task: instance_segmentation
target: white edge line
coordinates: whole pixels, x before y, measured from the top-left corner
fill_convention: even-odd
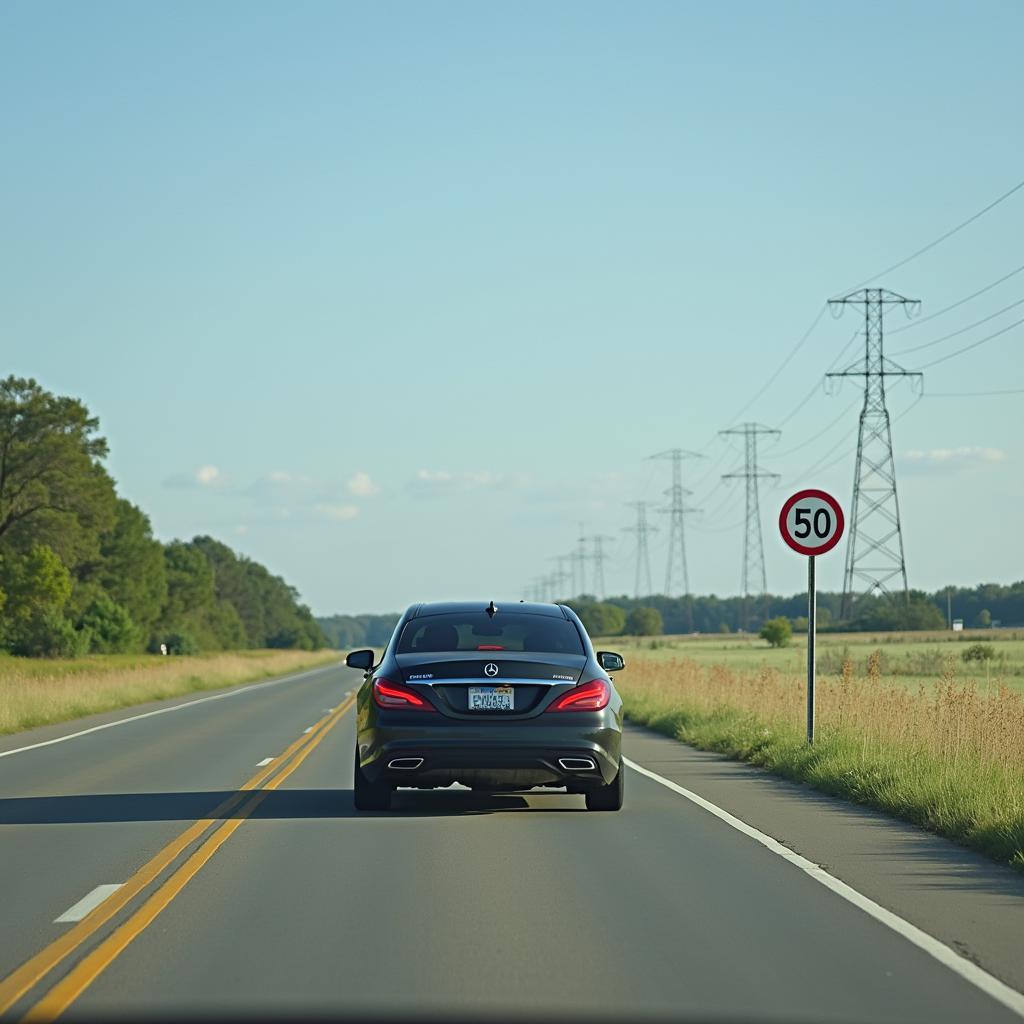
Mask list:
[[[271,763],[274,759],[274,757],[266,757],[256,764],[256,767],[263,767]]]
[[[1024,1018],[1024,995],[1004,983],[957,953],[953,949],[849,886],[806,858],[792,851],[771,837],[696,794],[623,756],[623,761],[632,769],[650,778],[694,803],[803,871],[816,881],[903,937],[992,998],[1020,1016]]]
[[[102,724],[80,731],[22,747],[0,752],[0,758],[6,757],[63,742],[107,729],[155,716],[177,711],[208,702],[220,700],[298,680],[317,673],[338,668],[334,664],[263,682],[251,684],[241,684],[226,692],[205,697]]]
[[[123,882],[113,884],[102,884],[97,886],[85,896],[53,921],[58,924],[78,922],[82,919],[113,893],[123,886]]]

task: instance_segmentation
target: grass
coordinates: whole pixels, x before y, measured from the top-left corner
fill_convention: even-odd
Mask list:
[[[819,674],[840,674],[844,661],[851,660],[857,675],[867,674],[869,658],[880,652],[879,673],[889,683],[915,689],[921,681],[934,681],[946,672],[951,662],[959,675],[969,670],[982,681],[999,682],[1024,694],[1024,630],[996,629],[961,632],[847,633],[818,633],[817,662]],[[806,673],[806,634],[795,634],[790,646],[776,650],[753,634],[712,634],[695,636],[671,636],[647,638],[615,637],[602,640],[598,646],[622,652],[627,658],[640,654],[658,661],[684,657],[706,667],[719,665],[741,672],[757,672],[768,669],[796,675]],[[965,650],[978,643],[992,648],[992,659],[971,666],[962,661]]]
[[[919,679],[914,687],[884,676],[882,648],[868,653],[863,672],[849,656],[838,673],[819,673],[816,689],[816,733],[813,748],[805,743],[806,675],[774,667],[751,668],[723,663],[703,664],[694,658],[634,648],[625,672],[615,679],[629,718],[695,746],[745,760],[828,793],[893,814],[979,850],[997,860],[1024,870],[1024,694],[1007,686],[1004,680],[971,678],[979,670],[953,655],[938,678]]]
[[[159,655],[96,655],[70,660],[46,660],[0,656],[0,735],[147,702],[205,690],[216,689],[280,675],[338,659],[337,651],[312,652],[277,650],[218,652],[192,657],[163,657]]]

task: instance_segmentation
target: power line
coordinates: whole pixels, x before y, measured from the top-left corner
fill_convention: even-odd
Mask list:
[[[811,324],[772,375],[758,391],[734,416],[730,422],[735,422],[765,393],[796,355],[809,338],[821,320],[827,308],[825,303],[819,310]]]
[[[972,350],[1006,333],[1010,330],[1024,323],[1024,317],[995,332],[971,344],[918,367],[917,370],[922,370],[937,365],[964,353]]]
[[[930,392],[921,397],[930,398],[973,397],[980,397],[1024,394],[1024,388],[1018,389],[1007,389],[987,391],[961,392]]]
[[[828,433],[834,426],[840,422],[853,407],[859,399],[855,399],[839,413],[839,415],[826,426],[819,429],[807,439],[794,447],[782,452],[772,452],[772,457],[775,459],[787,457],[799,451],[818,440]]]
[[[929,342],[897,351],[892,355],[903,355],[929,348],[960,335],[981,325],[1024,303],[1024,297],[977,321]]]
[[[912,253],[903,259],[853,286],[845,291],[853,292],[905,265],[934,248],[972,223],[1013,195],[1024,187],[1024,179],[989,204],[936,239]]]
[[[1024,263],[1002,277],[967,296],[933,313],[909,323],[895,328],[888,331],[890,336],[919,326],[941,316],[950,311],[991,290],[1017,274],[1024,271]]]

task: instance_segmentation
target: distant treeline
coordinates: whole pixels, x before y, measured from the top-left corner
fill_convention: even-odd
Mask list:
[[[10,377],[0,382],[0,649],[19,655],[67,657],[93,652],[127,652],[167,647],[171,653],[264,647],[318,649],[326,643],[319,627],[292,587],[260,565],[208,536],[164,544],[154,538],[147,515],[116,493],[115,484],[103,465],[109,447],[98,433],[98,421],[79,400],[47,393],[33,380]]]
[[[577,611],[589,632],[594,636],[678,634],[687,633],[758,632],[764,623],[781,615],[800,625],[807,614],[807,594],[799,593],[789,597],[774,595],[758,598],[696,596],[688,598],[653,595],[639,599],[622,596],[599,601],[588,594],[562,601]],[[841,593],[821,592],[817,596],[819,630],[848,631],[939,630],[947,626],[947,588],[935,592],[911,591],[909,599],[861,596],[854,603],[854,615],[846,621],[840,620]],[[962,619],[966,627],[1024,626],[1024,580],[1009,585],[981,584],[973,588],[949,587],[948,594],[953,618]],[[385,646],[400,615],[387,615],[339,615],[316,619],[332,647],[342,649],[363,646]]]
[[[400,617],[398,613],[390,614],[335,615],[327,617],[321,617],[316,620],[330,647],[337,649],[348,649],[364,647],[385,647]]]
[[[704,633],[747,631],[756,633],[766,621],[782,615],[795,622],[807,615],[807,594],[802,592],[791,596],[769,595],[757,598],[702,596],[669,598],[658,594],[638,599],[622,596],[600,602],[588,595],[567,601],[580,615],[589,630],[600,636],[651,630],[631,630],[629,620],[641,607],[655,610],[661,619],[659,632],[676,634],[694,631]],[[947,627],[947,588],[931,593],[912,590],[907,601],[901,595],[889,597],[859,596],[853,603],[853,615],[847,620],[840,619],[841,593],[818,592],[818,625],[821,630],[850,631],[939,630]],[[962,619],[966,627],[1013,626],[1024,625],[1024,580],[1009,585],[981,584],[972,588],[948,587],[952,617]]]

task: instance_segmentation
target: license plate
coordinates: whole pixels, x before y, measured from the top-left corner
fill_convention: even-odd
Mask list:
[[[489,686],[469,687],[468,694],[468,710],[509,711],[514,710],[514,691],[512,686],[506,685],[499,686]]]

